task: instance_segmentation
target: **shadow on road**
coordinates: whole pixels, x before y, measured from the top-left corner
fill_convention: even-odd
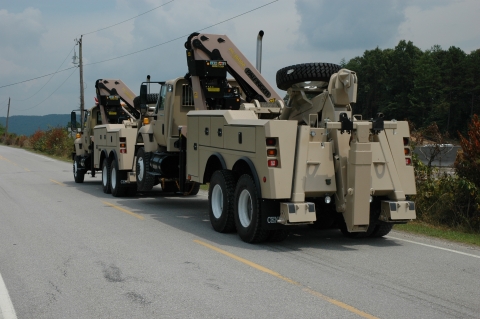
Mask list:
[[[215,232],[211,226],[208,214],[208,192],[201,190],[197,196],[184,196],[177,194],[163,192],[158,185],[151,192],[139,193],[131,197],[116,198],[109,194],[103,193],[100,175],[92,179],[87,175],[84,183],[78,184],[73,181],[64,181],[63,183],[78,190],[96,197],[103,201],[115,204],[145,217],[147,222],[149,217],[155,220],[215,244],[246,248],[252,250],[295,251],[310,248],[329,251],[354,251],[366,246],[379,247],[392,247],[401,246],[401,244],[389,239],[381,238],[352,239],[344,237],[338,229],[316,230],[305,225],[293,228],[288,238],[281,243],[272,243],[268,242],[253,245],[242,242],[236,233],[224,234]],[[108,209],[112,207],[104,206]]]

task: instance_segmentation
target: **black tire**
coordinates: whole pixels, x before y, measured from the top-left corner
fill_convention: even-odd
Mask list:
[[[155,176],[148,173],[150,170],[150,166],[151,152],[145,152],[144,147],[140,147],[137,152],[136,161],[136,169],[137,191],[149,191],[153,188],[155,181]]]
[[[83,183],[84,181],[85,171],[81,169],[79,169],[79,166],[80,156],[76,155],[73,164],[73,169],[74,179],[76,183]]]
[[[126,186],[121,184],[121,180],[125,180],[126,178],[126,172],[124,171],[119,170],[117,160],[113,159],[111,163],[111,167],[110,182],[111,194],[115,197],[124,197],[126,194],[127,188]]]
[[[370,237],[375,238],[379,238],[385,236],[392,230],[393,226],[393,224],[379,224],[377,225],[376,225],[373,231],[370,235]]]
[[[289,230],[282,229],[279,229],[275,230],[271,230],[269,235],[267,239],[267,241],[272,242],[280,242],[286,239],[288,236],[290,232]]]
[[[380,224],[379,219],[381,212],[381,200],[384,199],[388,199],[384,197],[376,197],[372,203],[371,206],[371,218],[370,223],[374,225],[373,230],[370,232],[369,237],[374,238],[378,238],[382,237],[386,235],[392,230],[393,226],[393,224],[389,224],[381,223]]]
[[[350,233],[347,230],[345,222],[342,214],[342,219],[340,223],[340,229],[343,235],[350,238],[360,238],[373,237],[377,237],[377,236],[373,236],[378,226],[382,226],[378,222],[379,217],[381,212],[381,197],[375,197],[372,203],[370,203],[370,211],[369,224],[368,228],[366,232],[362,232]]]
[[[235,185],[235,175],[230,170],[216,170],[212,176],[210,182],[208,194],[209,212],[210,221],[215,231],[223,233],[226,233],[235,231],[234,205]]]
[[[109,159],[107,158],[106,157],[103,161],[102,166],[102,178],[103,192],[107,194],[110,194],[111,192],[111,184],[110,180],[111,176]]]
[[[341,68],[339,65],[330,63],[304,63],[285,67],[277,71],[276,78],[277,87],[282,90],[287,90],[294,84],[307,81],[316,81],[329,82],[331,75],[338,72]]]
[[[264,229],[262,226],[262,213],[260,207],[260,200],[257,195],[257,189],[251,175],[244,174],[238,180],[235,191],[234,213],[236,228],[239,235],[242,240],[248,243],[257,243],[265,241],[269,235],[269,231]]]
[[[158,100],[159,96],[159,94],[157,93],[151,93],[146,95],[146,103],[149,104],[156,104]],[[133,101],[134,105],[134,106],[136,109],[140,109],[140,96],[136,96]]]

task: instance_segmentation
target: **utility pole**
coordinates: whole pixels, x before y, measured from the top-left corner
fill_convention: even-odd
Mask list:
[[[80,129],[84,130],[83,129],[84,125],[83,121],[84,119],[84,91],[83,74],[83,70],[82,49],[82,41],[83,35],[81,35],[79,40],[75,40],[79,46],[79,61],[80,81]]]
[[[6,140],[8,133],[8,124],[9,118],[10,102],[10,98],[9,96],[8,107],[7,114],[6,123],[5,136],[5,140]]]

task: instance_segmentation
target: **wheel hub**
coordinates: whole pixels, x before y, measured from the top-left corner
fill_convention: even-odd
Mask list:
[[[244,228],[248,227],[251,224],[252,218],[253,209],[252,200],[251,196],[248,190],[244,189],[240,194],[238,202],[238,213],[240,222]]]
[[[144,172],[144,162],[143,158],[139,158],[137,164],[138,165],[137,170],[138,170],[137,175],[137,179],[141,182],[143,180]]]
[[[116,187],[116,169],[114,168],[112,168],[111,175],[111,184],[113,189],[117,188]]]
[[[222,189],[218,184],[216,185],[215,185],[212,191],[211,200],[211,206],[214,217],[218,219],[221,217],[223,209],[223,194]]]

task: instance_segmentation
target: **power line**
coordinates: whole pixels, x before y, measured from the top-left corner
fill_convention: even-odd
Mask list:
[[[152,49],[156,47],[164,45],[169,43],[189,36],[191,33],[184,35],[178,37],[164,42],[147,48],[136,51],[116,57],[96,62],[89,63],[83,65],[92,65],[106,62],[118,59],[138,53]],[[211,25],[198,30],[196,31],[202,31],[215,26],[229,21],[239,17],[257,10],[269,5],[275,2],[277,2],[280,0],[275,0],[268,3],[245,12],[235,16]]]
[[[170,3],[175,1],[176,0],[172,0],[168,2],[154,8],[138,15],[129,19],[123,21],[106,27],[93,31],[86,33],[83,34],[84,36],[90,34],[98,32],[112,27],[134,19],[138,17],[146,14],[157,9],[166,5]]]
[[[34,80],[45,77],[50,76],[50,75],[62,72],[69,70],[73,68],[76,68],[76,66],[75,66],[68,68],[58,71],[44,75],[33,78],[26,80],[10,84],[2,86],[0,86],[0,90],[2,88],[11,86],[23,83]]]
[[[24,101],[28,100],[40,92],[50,81],[59,71],[59,70],[65,62],[66,60],[70,55],[73,50],[74,50],[75,46],[76,45],[74,45],[66,57],[61,64],[57,69],[57,70],[41,88],[35,93],[29,97],[25,99],[20,100],[12,99],[14,101]]]
[[[153,46],[140,50],[109,59],[96,62],[89,63],[83,65],[91,65],[98,64],[118,59],[138,53],[152,49],[183,38],[188,36],[191,34],[186,34]],[[229,21],[262,8],[279,1],[280,0],[275,0],[255,8],[225,20],[219,22],[198,30],[196,31],[201,31]],[[27,82],[52,75],[58,73],[66,71],[77,67],[75,66],[68,68],[64,69],[51,73],[15,83],[0,86],[0,89],[3,88],[23,83]],[[158,8],[158,7],[134,17],[135,18]],[[99,30],[90,32],[90,33],[97,32],[110,27],[108,27]],[[119,23],[117,25],[126,21],[133,19],[132,18]],[[165,5],[176,0],[173,0],[163,5]]]
[[[136,18],[159,8],[176,0],[171,0],[171,1],[156,7],[152,9],[138,15],[134,17],[123,21],[113,25],[99,29],[95,31],[90,32],[83,34],[85,35],[97,32],[123,23]],[[0,90],[2,88],[11,86],[27,82],[41,78],[65,71],[66,71],[71,69],[75,67],[71,67],[59,71],[58,68],[56,72],[44,75],[26,80],[6,85],[0,86]],[[23,101],[27,100],[32,97],[38,93],[38,90],[35,94],[28,98],[24,100],[16,100],[19,101]],[[48,82],[39,90],[40,91]],[[66,59],[61,63],[63,64]],[[72,52],[70,51],[69,55]]]
[[[25,109],[17,110],[20,111],[25,111],[30,110],[38,106],[44,102],[52,96],[57,90],[61,88],[66,81],[74,74],[76,70],[74,70],[53,92],[46,98],[39,103],[32,107]]]

